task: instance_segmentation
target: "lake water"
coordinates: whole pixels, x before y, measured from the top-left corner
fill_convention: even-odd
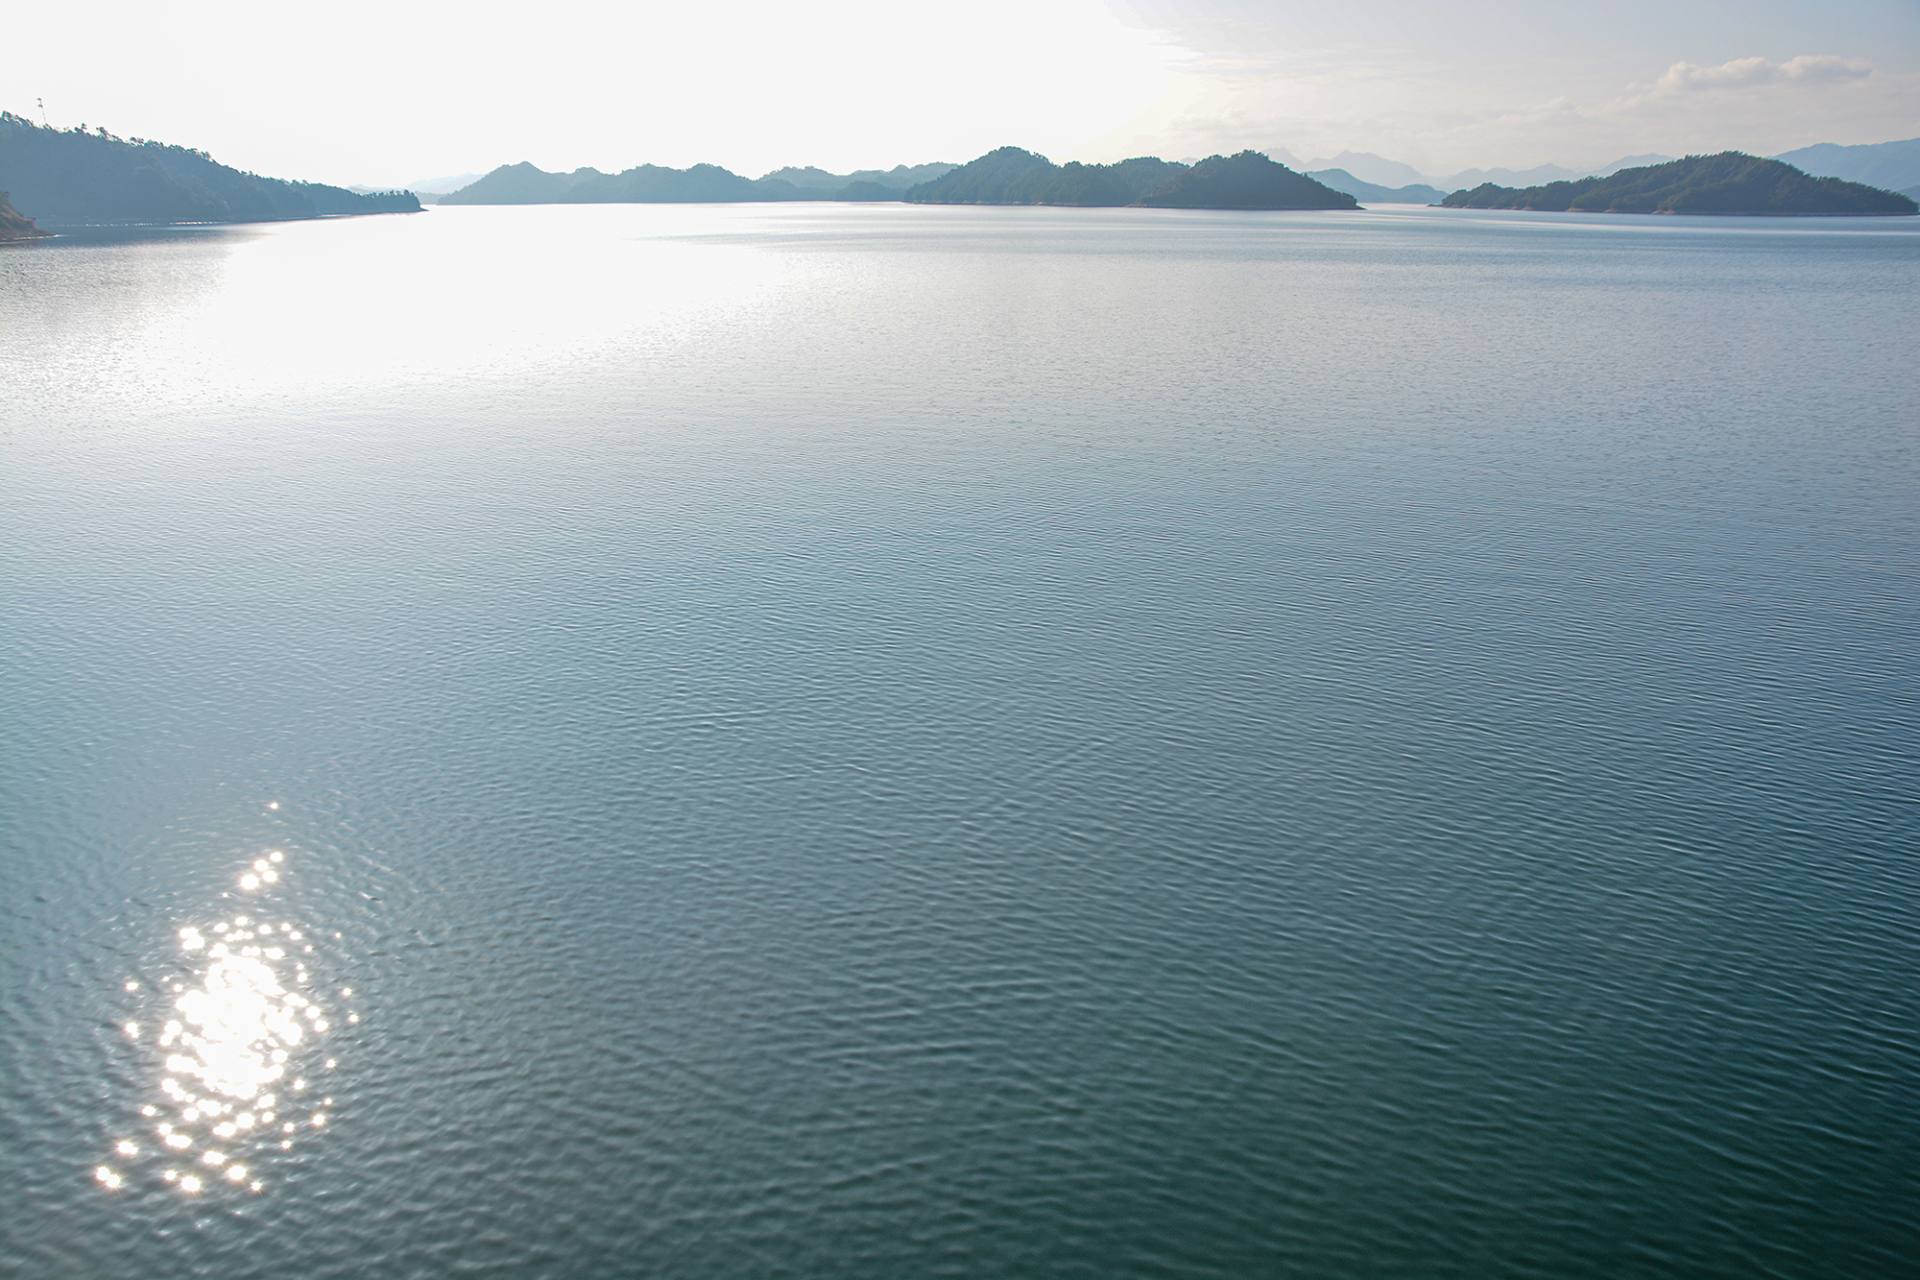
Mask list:
[[[1407,209],[1329,215],[765,206],[442,209],[411,217],[74,238],[0,252],[0,1269],[36,1276],[1888,1276],[1920,1249],[1920,222],[1598,218]]]

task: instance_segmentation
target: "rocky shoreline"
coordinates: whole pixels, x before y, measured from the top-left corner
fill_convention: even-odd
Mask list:
[[[53,233],[40,230],[32,218],[22,214],[13,207],[6,192],[0,192],[0,243],[48,238]]]

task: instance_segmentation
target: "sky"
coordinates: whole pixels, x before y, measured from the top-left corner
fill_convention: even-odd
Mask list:
[[[1337,3],[1262,3],[1255,0],[707,0],[703,3],[427,3],[339,0],[318,7],[203,0],[189,7],[100,0],[16,6],[0,30],[0,108],[65,126],[81,123],[203,148],[224,162],[265,174],[344,183],[401,184],[527,160],[551,170],[713,162],[753,176],[785,164],[812,164],[835,170],[970,158],[999,145],[1018,144],[1062,160],[1106,161],[1144,153],[1180,158],[1251,148],[1300,162],[1356,151],[1388,156],[1438,177],[1472,167],[1600,164],[1625,155],[1739,149],[1768,154],[1819,141],[1857,143],[1920,136],[1920,0],[1588,0],[1347,0]]]

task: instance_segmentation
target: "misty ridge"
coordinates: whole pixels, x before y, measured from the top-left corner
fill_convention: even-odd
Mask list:
[[[958,166],[934,163],[836,175],[814,167],[786,167],[754,180],[712,164],[697,164],[681,170],[647,163],[611,175],[587,166],[568,173],[550,173],[526,162],[502,166],[466,186],[441,196],[440,204],[681,203],[898,200],[911,188],[942,176]]]
[[[1001,147],[966,164],[932,163],[838,174],[815,167],[782,167],[754,180],[710,163],[678,169],[648,164],[610,174],[591,167],[550,174],[527,162],[501,166],[488,174],[416,184],[411,189],[452,204],[655,202],[854,201],[902,200],[914,203],[1044,204],[1115,208],[1143,202],[1198,162],[1143,156],[1105,164],[1059,163],[1017,147]],[[1350,151],[1303,163],[1282,147],[1211,160],[1256,156],[1363,203],[1441,204],[1450,193],[1482,188],[1529,190],[1673,164],[1679,157],[1656,154],[1629,155],[1583,169],[1548,163],[1524,168],[1471,168],[1440,177],[1373,153]],[[1821,144],[1772,157],[1815,178],[1831,177],[1913,196],[1920,193],[1920,139],[1851,146]],[[1337,202],[1297,207],[1347,207]],[[1224,203],[1210,207],[1252,207]]]
[[[1022,205],[1097,208],[1142,207],[1231,210],[1351,210],[1369,202],[1433,204],[1444,207],[1602,213],[1760,215],[1910,215],[1920,211],[1909,196],[1833,177],[1813,176],[1785,162],[1732,151],[1677,159],[1636,157],[1654,162],[1609,168],[1602,174],[1513,187],[1489,181],[1448,194],[1421,182],[1391,188],[1363,181],[1342,168],[1301,173],[1254,150],[1187,163],[1147,156],[1106,164],[1056,163],[1041,155],[1008,145],[959,166],[933,165],[841,176],[818,170],[782,169],[755,181],[710,164],[679,170],[646,164],[611,176],[592,169],[552,175],[526,162],[502,167],[441,201],[447,204],[497,204],[823,200],[894,200],[914,204]],[[804,187],[789,175],[806,175]],[[1543,165],[1548,173],[1572,173]]]
[[[1733,151],[1681,158],[1628,157],[1587,176],[1549,164],[1526,170],[1468,170],[1455,177],[1481,179],[1448,194],[1412,167],[1367,153],[1341,152],[1334,167],[1301,171],[1253,149],[1187,162],[1144,155],[1111,163],[1058,162],[1016,146],[1003,146],[963,164],[937,162],[837,174],[811,166],[787,166],[752,179],[712,163],[676,168],[645,163],[613,174],[589,167],[554,174],[527,162],[501,166],[475,179],[445,179],[439,203],[450,205],[833,202],[1342,212],[1369,203],[1405,203],[1462,208],[1581,212],[1749,215],[1910,215],[1920,210],[1920,139],[1850,147],[1821,144],[1771,160]],[[202,151],[140,138],[119,138],[103,128],[52,128],[0,111],[0,188],[12,196],[0,239],[28,239],[61,226],[265,221],[421,210],[422,200],[412,191],[382,191],[264,177],[221,164]]]
[[[817,169],[781,168],[756,181],[707,163],[679,170],[647,164],[610,175],[588,167],[564,174],[548,173],[527,162],[500,167],[466,188],[442,197],[446,205],[573,203],[771,202],[804,200],[903,201],[908,203],[1300,210],[1357,208],[1357,199],[1254,152],[1212,157],[1190,164],[1143,156],[1110,164],[1056,163],[1035,153],[1011,146],[999,148],[963,165],[934,164],[833,175]]]

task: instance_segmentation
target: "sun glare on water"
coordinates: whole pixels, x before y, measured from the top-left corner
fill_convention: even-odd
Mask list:
[[[131,997],[150,992],[143,1015],[123,1023],[125,1038],[147,1055],[154,1079],[152,1095],[139,1108],[139,1129],[112,1141],[111,1162],[94,1168],[94,1181],[107,1191],[119,1191],[135,1177],[152,1177],[183,1196],[200,1196],[222,1187],[254,1194],[266,1188],[256,1166],[293,1148],[295,1135],[326,1128],[334,1098],[317,1095],[311,1075],[335,1072],[338,1058],[317,1048],[334,1030],[335,1016],[312,972],[316,948],[306,929],[268,909],[264,900],[286,873],[286,854],[274,848],[248,861],[227,897],[258,901],[259,907],[177,927],[175,971],[150,982],[128,977],[122,988]],[[357,1024],[359,1015],[341,1003],[340,1015]],[[351,1000],[352,988],[339,988],[339,1001]]]

